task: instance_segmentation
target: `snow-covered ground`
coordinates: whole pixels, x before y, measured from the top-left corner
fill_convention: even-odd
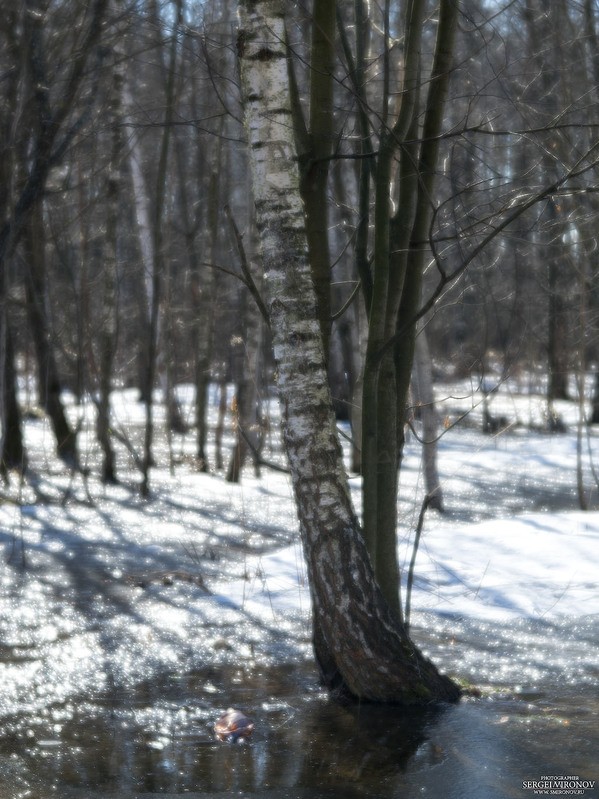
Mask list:
[[[577,466],[577,431],[578,409],[573,403],[557,403],[555,410],[568,426],[568,433],[551,435],[542,430],[546,422],[546,404],[540,396],[514,393],[519,387],[505,383],[489,403],[490,412],[507,420],[507,429],[491,436],[481,434],[482,396],[471,383],[438,391],[441,416],[446,407],[448,427],[464,414],[468,426],[449,429],[439,441],[439,466],[447,513],[428,512],[418,551],[411,604],[413,610],[504,622],[518,618],[542,619],[599,614],[599,511],[578,511]],[[258,612],[272,613],[310,605],[298,542],[254,561],[262,580],[230,586],[229,591]],[[412,555],[413,535],[424,491],[418,443],[413,439],[408,445],[402,476],[399,557],[405,571]],[[599,507],[599,485],[595,483],[593,456],[599,459],[599,438],[592,429],[583,428],[583,475],[586,499],[590,506]],[[350,480],[357,507],[360,502],[358,478]]]
[[[412,610],[505,622],[518,617],[547,619],[559,616],[582,616],[599,613],[598,559],[599,555],[599,514],[567,513],[534,513],[455,527],[436,520],[425,533],[416,563],[416,576],[412,597]],[[301,565],[299,545],[293,545],[270,555],[254,558],[250,570],[260,576],[249,584],[239,583],[229,586],[229,595],[256,613],[278,616],[291,606],[308,606],[309,599]]]
[[[218,659],[270,661],[309,654],[309,595],[288,475],[265,469],[260,479],[248,468],[240,485],[226,484],[222,474],[199,474],[192,465],[193,436],[175,438],[172,470],[166,468],[167,451],[158,452],[159,467],[152,471],[152,499],[146,503],[138,497],[125,450],[120,454],[122,485],[103,488],[95,478],[66,474],[52,453],[53,443],[45,420],[32,418],[26,424],[36,488],[12,485],[0,507],[0,541],[3,563],[0,580],[0,715],[5,717],[86,692],[134,683],[160,671],[189,669]],[[495,436],[484,436],[476,428],[481,406],[459,386],[440,407],[449,427],[440,442],[439,463],[447,513],[428,512],[417,556],[411,606],[415,629],[432,617],[507,623],[521,619],[579,618],[599,613],[599,511],[577,512],[576,407],[565,404],[559,409],[570,426],[568,433],[553,435],[528,429],[529,423],[543,425],[543,402],[538,398],[498,394],[492,398],[492,411],[510,418],[511,428]],[[405,568],[412,554],[413,534],[423,493],[419,445],[411,439],[402,473],[400,559]],[[141,408],[128,392],[116,396],[115,415],[125,423],[142,421]],[[599,451],[599,439],[585,429],[583,477],[592,501],[597,495],[588,454]],[[84,456],[95,462],[92,430],[82,438]],[[464,411],[472,408],[467,425],[450,426]],[[359,505],[359,479],[351,478],[352,491]]]

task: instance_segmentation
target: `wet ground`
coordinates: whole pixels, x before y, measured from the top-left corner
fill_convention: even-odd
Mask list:
[[[260,581],[261,573],[248,573],[249,558],[289,544],[297,533],[288,485],[279,479],[245,480],[243,488],[224,491],[222,478],[206,478],[200,489],[193,469],[178,468],[176,477],[156,473],[151,503],[142,503],[129,485],[106,490],[89,480],[85,487],[59,472],[41,477],[36,498],[29,489],[1,506],[0,639],[0,799],[130,799],[150,796],[267,799],[417,799],[502,799],[534,795],[521,784],[549,775],[572,775],[591,781],[599,779],[599,617],[523,620],[503,624],[416,612],[412,628],[417,642],[442,669],[477,687],[481,693],[456,705],[417,713],[393,708],[339,707],[321,692],[311,661],[308,608],[300,607],[266,618],[228,600],[226,580]],[[574,470],[560,468],[561,447],[573,449],[572,437],[544,448],[543,459],[530,470],[530,438],[516,435],[495,440],[492,460],[463,472],[481,439],[469,432],[445,439],[447,515],[457,524],[524,511],[577,508]],[[229,706],[239,707],[255,720],[255,731],[249,744],[235,746],[214,740],[213,721]],[[412,529],[418,512],[419,457],[408,451],[403,472],[402,525]],[[599,797],[596,787],[578,795]]]
[[[596,645],[599,629],[597,618],[543,625],[524,623],[500,630],[447,618],[418,637],[439,663],[458,665],[463,676],[477,677],[482,696],[464,699],[460,704],[422,712],[368,706],[339,707],[320,692],[315,674],[307,661],[265,667],[256,662],[208,667],[185,674],[174,672],[159,674],[128,689],[116,688],[49,704],[36,712],[23,711],[2,719],[0,747],[0,799],[61,797],[125,799],[155,795],[201,797],[281,797],[285,799],[331,799],[439,797],[461,799],[501,799],[533,795],[521,784],[548,774],[576,775],[582,780],[597,780],[599,741]],[[212,724],[227,703],[244,709],[256,722],[251,741],[243,745],[216,742]],[[596,788],[579,795],[598,797]]]

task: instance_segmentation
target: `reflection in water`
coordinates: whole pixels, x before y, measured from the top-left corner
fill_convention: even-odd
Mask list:
[[[442,797],[446,799],[506,799],[526,796],[521,787],[522,780],[539,778],[544,773],[576,773],[587,779],[596,779],[599,701],[592,685],[597,668],[586,647],[596,640],[597,620],[590,621],[577,632],[571,646],[582,656],[575,672],[565,672],[556,660],[546,668],[545,679],[517,686],[514,677],[533,678],[538,667],[527,668],[524,656],[515,656],[511,671],[505,669],[506,643],[497,629],[495,639],[487,638],[487,665],[483,669],[481,637],[475,650],[471,630],[462,629],[465,642],[453,644],[452,659],[461,658],[462,673],[481,671],[491,691],[487,697],[424,712],[373,706],[342,707],[330,702],[319,689],[311,665],[291,662],[277,667],[214,666],[188,674],[170,674],[80,702],[56,702],[39,710],[4,718],[0,725],[0,799],[46,799],[51,795],[81,799],[165,796],[239,797],[269,799],[333,799]],[[213,722],[228,705],[241,708],[256,721],[252,741],[243,745],[218,742],[214,739]],[[540,635],[544,636],[546,655],[564,628],[535,632],[523,626],[521,640],[536,642],[532,660],[541,662]],[[494,681],[491,664],[498,665]],[[599,794],[587,791],[586,799]]]

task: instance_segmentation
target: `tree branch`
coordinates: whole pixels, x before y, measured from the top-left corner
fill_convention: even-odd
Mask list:
[[[549,196],[560,192],[567,182],[597,168],[599,164],[599,158],[582,167],[578,166],[590,156],[592,152],[599,148],[599,141],[585,153],[567,173],[535,194],[511,212],[484,237],[463,260],[459,267],[447,274],[441,256],[436,252],[434,238],[429,238],[434,260],[438,265],[441,278],[429,298],[413,316],[401,325],[393,336],[389,338],[379,350],[376,356],[378,363],[384,356],[396,343],[404,333],[431,310],[448,285],[453,284],[494,239],[528,210]]]
[[[230,225],[233,232],[240,261],[240,265],[243,275],[243,281],[257,305],[259,311],[268,326],[270,327],[270,323],[268,311],[254,280],[251,271],[245,249],[242,236],[231,211],[229,204],[224,205],[224,210]]]

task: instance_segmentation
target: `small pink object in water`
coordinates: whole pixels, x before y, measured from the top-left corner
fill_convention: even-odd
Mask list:
[[[254,725],[253,721],[240,711],[230,707],[214,724],[214,729],[217,738],[222,741],[235,742],[244,740],[250,737],[254,729]]]

